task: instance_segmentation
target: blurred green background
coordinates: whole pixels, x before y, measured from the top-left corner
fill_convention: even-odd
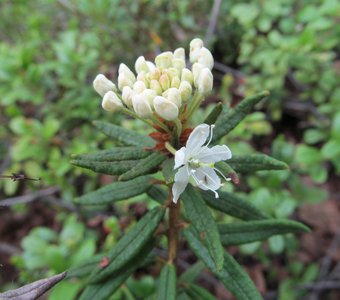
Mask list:
[[[106,120],[142,131],[144,127],[121,115],[110,115],[101,109],[100,100],[92,88],[92,81],[98,73],[104,73],[115,82],[119,63],[123,62],[132,68],[137,57],[142,55],[151,60],[161,51],[184,47],[187,51],[190,40],[196,37],[202,38],[215,57],[214,91],[195,118],[198,124],[218,100],[233,106],[245,96],[266,89],[272,93],[268,100],[235,129],[225,142],[234,153],[248,154],[255,150],[269,154],[289,164],[290,171],[260,172],[253,176],[241,178],[241,186],[227,188],[243,195],[273,217],[299,219],[311,227],[313,232],[300,237],[275,236],[266,243],[254,243],[232,250],[251,274],[260,290],[271,299],[290,300],[312,295],[326,299],[339,296],[335,290],[323,289],[317,293],[307,283],[339,280],[339,260],[340,207],[339,202],[340,146],[340,21],[340,4],[338,0],[214,1],[182,1],[54,0],[2,0],[0,7],[0,174],[21,173],[42,179],[40,183],[0,180],[0,198],[12,204],[0,207],[0,215],[3,219],[0,229],[0,289],[5,290],[61,271],[93,255],[97,249],[107,249],[120,236],[123,216],[128,215],[133,224],[136,212],[144,208],[138,199],[115,208],[115,217],[79,211],[72,203],[73,198],[112,180],[106,176],[97,177],[89,171],[73,167],[69,162],[71,153],[85,153],[110,147],[112,143],[92,128],[91,121],[97,119]],[[111,299],[147,299],[154,289],[154,276],[145,273],[140,279],[132,279]],[[72,299],[83,283],[64,282],[48,299]],[[221,299],[231,299],[218,293],[218,287],[211,285],[210,289]],[[338,246],[330,255],[330,245],[335,241]],[[330,259],[330,265],[325,267],[322,263],[325,257]]]

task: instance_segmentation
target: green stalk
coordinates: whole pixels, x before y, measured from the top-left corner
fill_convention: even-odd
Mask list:
[[[204,95],[197,92],[196,92],[193,97],[192,101],[191,102],[188,106],[187,112],[185,113],[184,117],[187,121],[188,120],[190,119],[192,115],[200,105],[204,98]]]

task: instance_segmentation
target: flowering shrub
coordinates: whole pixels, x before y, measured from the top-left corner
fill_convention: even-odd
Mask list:
[[[195,278],[188,276],[177,276],[176,263],[179,248],[185,239],[194,254],[238,299],[263,299],[247,274],[223,246],[237,245],[265,239],[274,235],[308,230],[305,226],[294,221],[271,219],[247,201],[221,190],[221,177],[230,184],[238,184],[238,173],[250,173],[262,170],[277,170],[288,169],[286,164],[263,154],[244,155],[231,152],[227,145],[214,145],[245,118],[254,105],[267,96],[269,92],[262,92],[243,100],[233,109],[217,105],[203,122],[193,129],[192,116],[213,87],[213,76],[211,72],[214,62],[212,55],[199,38],[190,42],[189,56],[192,68],[186,68],[185,50],[181,48],[159,54],[153,63],[140,56],[135,63],[136,74],[124,64],[120,64],[117,85],[100,73],[94,81],[94,88],[102,98],[102,107],[109,112],[123,112],[152,126],[155,131],[147,136],[109,123],[99,121],[93,122],[97,128],[123,146],[92,153],[74,156],[72,164],[98,172],[116,176],[117,181],[74,200],[81,205],[109,205],[144,193],[159,204],[143,216],[140,220],[108,253],[103,253],[101,263],[90,261],[69,273],[71,277],[90,275],[89,282],[79,299],[108,299],[135,270],[154,261],[154,249],[162,235],[166,235],[168,242],[168,256],[162,267],[158,282],[157,299],[177,299],[186,295],[196,300],[195,295],[205,295],[213,299],[209,292],[194,283]],[[236,224],[217,224],[209,207],[244,221]],[[183,202],[185,210],[180,210]]]

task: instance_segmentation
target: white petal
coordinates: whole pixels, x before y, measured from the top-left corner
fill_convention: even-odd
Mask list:
[[[196,158],[201,162],[204,163],[214,163],[219,161],[223,161],[231,158],[232,156],[230,149],[225,145],[218,145],[211,148],[209,148],[205,146],[201,148]]]
[[[210,126],[206,124],[201,124],[194,129],[190,135],[186,144],[187,152],[193,155],[198,152],[198,151],[208,139],[210,132]]]
[[[200,182],[202,182],[198,184],[198,187],[204,190],[210,190],[214,191],[220,188],[221,186],[221,181],[219,177],[213,169],[214,168],[208,167],[201,167],[197,169],[196,170],[195,175],[196,179]]]
[[[176,150],[175,157],[175,162],[174,169],[176,169],[186,163],[185,159],[186,153],[186,149],[187,148],[183,147],[182,148],[177,151]]]
[[[174,203],[177,203],[178,200],[180,195],[183,193],[188,183],[189,179],[188,169],[187,166],[182,166],[178,171],[175,176],[175,181],[172,188],[173,200]]]

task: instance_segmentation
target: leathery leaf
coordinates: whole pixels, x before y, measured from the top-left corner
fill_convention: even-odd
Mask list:
[[[142,176],[132,180],[124,182],[114,182],[97,190],[84,195],[75,199],[74,202],[79,203],[85,205],[98,205],[107,204],[126,199],[131,197],[136,196],[145,192],[152,186],[152,182],[154,179],[150,176]]]
[[[208,207],[207,207],[200,194],[192,185],[188,185],[181,197],[183,201],[185,208],[187,218],[195,228],[200,239],[207,247],[210,256],[214,263],[217,270],[220,270],[223,266],[223,248],[220,239],[216,223]]]
[[[217,298],[215,297],[209,292],[205,289],[195,284],[191,284],[185,289],[185,293],[192,299],[199,300],[217,300]]]
[[[241,122],[249,113],[253,107],[255,105],[264,98],[269,95],[269,91],[264,91],[259,93],[252,96],[248,97],[243,100],[233,109],[228,110],[224,109],[217,119],[215,124],[214,135],[213,133],[212,143],[218,140],[227,134]]]
[[[226,246],[232,245],[236,245],[258,241],[264,240],[274,235],[291,233],[298,232],[307,232],[310,230],[306,226],[298,222],[289,220],[267,219],[268,220],[253,221],[249,221],[244,223],[228,224],[222,224],[218,226],[221,237],[222,244]]]
[[[152,138],[148,137],[150,136],[140,134],[131,130],[124,128],[120,126],[105,122],[99,121],[94,121],[93,123],[97,129],[98,128],[101,131],[108,136],[113,138],[118,141],[126,145],[144,147],[153,147],[155,143]]]
[[[215,123],[217,119],[221,113],[223,109],[223,106],[221,102],[220,102],[216,104],[213,109],[206,118],[203,123],[210,125]]]
[[[224,251],[224,261],[223,268],[219,271],[217,270],[213,261],[205,244],[203,244],[197,236],[195,229],[193,229],[191,225],[182,231],[187,240],[191,249],[195,253],[198,258],[202,260],[209,269],[214,273],[230,292],[234,294],[238,300],[263,300],[257,289],[247,274],[231,255]]]
[[[143,159],[139,160],[137,164],[130,170],[125,173],[122,174],[119,178],[120,181],[124,181],[129,180],[142,175],[149,174],[156,170],[159,165],[167,158],[166,156],[159,152],[155,152]]]
[[[176,270],[174,265],[172,264],[168,264],[168,263],[163,266],[159,279],[157,289],[157,300],[175,300],[176,298]]]
[[[148,241],[152,239],[153,235],[157,228],[164,214],[165,208],[161,207],[156,207],[148,212],[127,234],[123,236],[107,255],[109,263],[105,268],[98,267],[94,270],[93,274],[90,279],[90,283],[96,283],[100,282],[104,280],[114,273],[122,268],[131,260],[136,256],[140,255],[140,251]]]

